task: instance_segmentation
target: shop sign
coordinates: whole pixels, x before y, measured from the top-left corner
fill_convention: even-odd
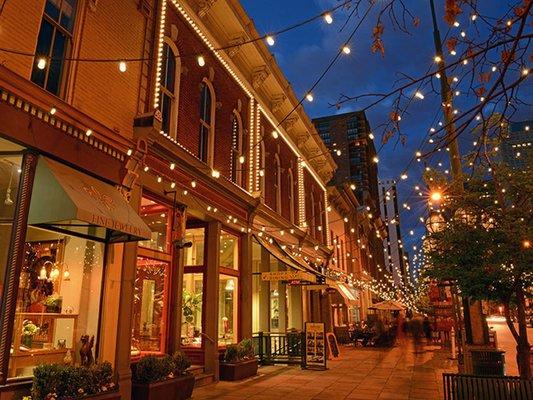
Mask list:
[[[326,343],[325,324],[323,323],[305,322],[305,350],[304,367],[311,369],[326,369]]]
[[[271,272],[265,272],[261,273],[261,277],[263,281],[306,281],[311,282],[315,281],[315,277],[313,274],[303,271],[273,271]]]

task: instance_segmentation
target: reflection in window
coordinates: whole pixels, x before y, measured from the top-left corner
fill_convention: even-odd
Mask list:
[[[64,59],[69,53],[72,46],[72,37],[76,7],[76,0],[48,0],[46,3],[37,42],[36,52],[31,78],[33,82],[44,88],[48,91],[56,95],[60,95],[61,82],[64,71],[65,63]],[[43,59],[46,61],[44,67],[41,64]]]
[[[239,239],[238,237],[223,231],[222,230],[220,237],[220,266],[234,269],[238,269],[238,259],[239,255],[238,248],[238,243]]]
[[[185,258],[184,265],[189,266],[198,266],[204,264],[204,252],[205,228],[191,228],[186,230],[185,238],[186,242],[190,242],[192,243],[191,247],[184,249],[184,256]]]
[[[138,355],[142,352],[164,352],[164,347],[165,319],[167,296],[167,279],[169,264],[164,262],[146,258],[138,257],[137,262],[137,270],[134,291],[133,324],[132,355]]]
[[[79,364],[79,351],[82,339],[86,335],[87,341],[92,342],[96,345],[98,328],[104,253],[105,244],[78,237],[60,234],[40,228],[28,227],[24,254],[25,254],[18,292],[13,338],[8,377],[31,376],[33,367],[42,363],[63,363],[66,357]]]
[[[201,334],[202,330],[202,314],[203,292],[203,273],[186,273],[184,274],[182,308],[182,324],[181,335],[182,345],[193,347],[200,347],[202,342],[202,338]]]
[[[170,234],[169,230],[171,225],[170,221],[171,213],[169,208],[165,206],[143,197],[141,203],[141,217],[151,230],[151,240],[139,241],[139,246],[150,248],[154,250],[165,252],[169,251],[168,241]]]
[[[238,312],[237,308],[238,300],[237,296],[238,292],[238,278],[220,274],[219,291],[219,311],[218,316],[219,324],[218,328],[219,336],[219,344],[222,345],[234,343],[238,342],[237,329],[237,324]]]

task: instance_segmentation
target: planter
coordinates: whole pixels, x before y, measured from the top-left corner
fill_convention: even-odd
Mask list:
[[[133,382],[132,387],[132,400],[183,400],[188,399],[192,396],[195,380],[194,375],[185,375],[176,378],[168,379],[163,381],[150,384],[146,384]]]
[[[33,335],[23,335],[21,340],[21,344],[28,348],[30,348],[32,347],[33,339]]]
[[[239,363],[220,363],[220,380],[231,381],[239,380],[251,377],[257,374],[258,367],[258,363],[256,359],[251,360],[238,362]]]

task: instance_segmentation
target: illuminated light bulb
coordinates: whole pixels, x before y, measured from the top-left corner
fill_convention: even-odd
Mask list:
[[[416,97],[420,99],[424,99],[425,96],[420,92],[418,90],[415,94],[415,98]]]
[[[174,170],[176,165],[174,164],[176,163],[170,163],[170,167],[169,165],[170,170]]]
[[[457,76],[455,76],[452,78],[453,82],[458,82],[458,80],[459,80]]]
[[[458,91],[455,91],[455,96],[459,96],[460,95],[460,91],[456,90]]]
[[[325,15],[324,13],[324,19],[327,24],[332,24],[333,22],[333,18],[331,14],[330,13],[326,13]]]
[[[239,163],[242,164],[245,162],[245,158],[242,154],[240,157],[239,155]]]
[[[450,53],[453,57],[454,56],[458,53],[454,50],[451,50]]]
[[[481,120],[481,116],[479,115],[477,115],[476,118],[477,121]]]
[[[435,202],[439,202],[442,198],[442,194],[439,192],[432,192],[430,196],[430,199]]]
[[[376,156],[374,156],[372,160],[374,163],[378,163],[379,162],[379,158]]]
[[[120,61],[119,64],[119,71],[122,72],[126,72],[127,68],[127,66],[126,62],[122,61]]]
[[[70,273],[68,269],[63,272],[63,280],[65,281],[69,281],[70,279]]]
[[[272,137],[275,139],[279,138],[277,137],[279,136],[277,131],[275,130],[273,130],[272,133]]]
[[[525,68],[522,70],[522,75],[525,76],[529,74],[529,69]]]
[[[205,63],[205,58],[201,55],[200,54],[197,58],[198,65],[201,67],[205,66],[206,62]]]
[[[462,36],[460,37],[464,37],[462,38],[466,37],[466,32],[465,31],[461,31],[460,35]]]
[[[342,52],[347,55],[350,54],[351,50],[350,49],[346,44],[344,47],[343,45]]]
[[[463,65],[467,65],[468,64],[468,60],[466,59],[464,60],[463,61]]]
[[[531,245],[530,241],[526,239],[526,241],[525,239],[522,243],[522,246],[527,249],[531,247]]]
[[[442,58],[441,57],[437,55],[437,56],[434,57],[434,61],[437,63],[438,63],[442,62]]]
[[[355,190],[356,189],[356,185],[352,183],[350,186],[351,191],[352,190]]]
[[[376,137],[372,134],[374,133],[371,133],[367,136],[372,140]]]
[[[183,195],[188,195],[188,190],[184,190],[183,193]]]
[[[454,115],[458,114],[458,110],[456,108],[454,111],[453,109],[453,114],[456,114]]]
[[[530,130],[530,126],[525,126],[525,131],[529,131]]]
[[[191,180],[191,184],[190,182],[192,188],[196,188],[197,184],[197,182],[193,180],[192,182]]]
[[[402,180],[406,180],[408,178],[407,174],[402,174],[401,177]]]
[[[480,102],[484,102],[485,101],[485,97],[481,96],[483,97],[480,97]]]
[[[265,38],[267,43],[269,46],[273,46],[275,43],[274,37],[270,35]]]
[[[265,171],[262,169],[260,171],[259,169],[259,174],[262,178],[265,174]]]
[[[511,26],[512,25],[512,21],[510,20],[509,19],[506,23],[507,26]]]
[[[133,151],[131,150],[133,149],[128,149],[127,152],[127,156],[131,156]]]
[[[146,166],[143,168],[144,172],[148,172],[149,171],[149,167],[147,166]]]
[[[477,15],[476,14],[472,14],[471,16],[471,20],[474,21],[477,19]]]
[[[53,115],[57,112],[57,109],[54,107],[53,106],[50,110],[50,114]]]
[[[162,182],[162,179],[159,175],[157,178],[157,182],[160,183]]]
[[[456,20],[453,24],[454,27],[459,27],[460,25],[461,24],[457,21]]]
[[[176,183],[174,182],[172,182],[170,186],[173,190],[176,186]]]
[[[87,137],[88,136],[91,136],[93,132],[92,131],[91,129],[87,129],[85,133]]]
[[[435,76],[438,80],[439,79],[441,78],[441,74],[440,73],[436,73]]]
[[[495,66],[493,66],[491,70],[493,71],[491,72],[496,72],[497,71],[497,67]]]
[[[43,70],[46,66],[46,59],[44,58],[39,58],[37,63],[37,67],[38,69]]]
[[[219,178],[220,176],[220,172],[217,170],[212,170],[211,172],[211,176],[215,178]]]
[[[307,101],[312,102],[314,99],[313,95],[311,95],[313,94],[309,92],[308,94],[307,92],[306,99]]]
[[[422,153],[419,151],[418,151],[415,153],[416,157],[421,157]]]
[[[336,150],[336,152],[337,156],[341,156],[342,153],[341,150]]]

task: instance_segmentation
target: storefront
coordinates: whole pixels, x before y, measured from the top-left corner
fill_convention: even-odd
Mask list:
[[[150,238],[150,229],[115,187],[92,176],[0,137],[0,260],[2,296],[2,332],[8,332],[1,340],[0,364],[3,382],[7,379],[30,377],[34,366],[44,363],[81,363],[80,348],[90,349],[96,360],[114,360],[117,331],[117,311],[107,311],[102,305],[118,308],[119,290],[110,288],[108,275],[121,272],[124,242],[132,242]]]

